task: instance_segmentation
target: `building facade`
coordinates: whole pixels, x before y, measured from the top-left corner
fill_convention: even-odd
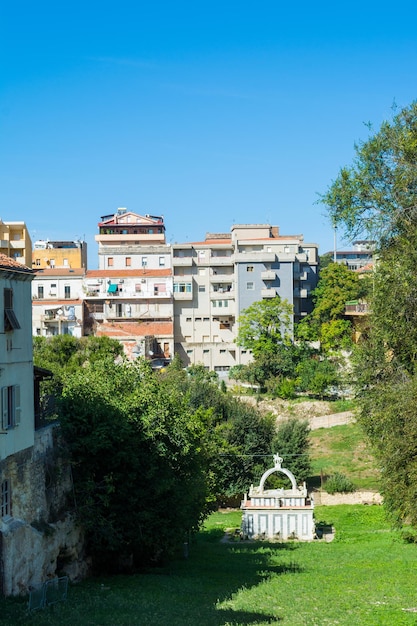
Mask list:
[[[80,337],[84,334],[83,323],[83,314],[84,310],[83,301],[86,292],[85,285],[85,277],[86,273],[84,269],[71,269],[65,268],[55,269],[40,269],[35,272],[34,279],[32,283],[32,306],[33,312],[32,323],[34,336],[43,336],[47,337],[56,335],[69,334],[76,337]]]
[[[123,344],[125,352],[131,359],[141,355],[151,359],[159,357],[168,360],[172,357],[174,348],[173,329],[173,310],[171,249],[165,240],[165,227],[163,217],[147,215],[143,216],[120,207],[115,214],[103,216],[98,225],[99,233],[95,238],[98,244],[99,269],[88,271],[86,275],[84,305],[85,332],[101,336],[105,335],[117,339]]]
[[[39,240],[33,244],[32,261],[32,266],[34,270],[45,269],[87,269],[87,243],[79,240],[75,241],[61,241]]]
[[[316,244],[305,244],[302,235],[290,236],[280,236],[278,227],[262,224],[233,225],[230,233],[208,234],[203,242],[172,245],[175,350],[186,366],[199,363],[218,372],[227,372],[233,365],[246,364],[252,359],[251,353],[233,343],[237,334],[238,317],[253,302],[278,295],[293,307],[295,323],[312,310],[311,292],[317,284],[318,248]]]
[[[32,265],[32,243],[25,222],[20,221],[4,222],[0,219],[0,253],[9,257],[21,264],[30,268]]]

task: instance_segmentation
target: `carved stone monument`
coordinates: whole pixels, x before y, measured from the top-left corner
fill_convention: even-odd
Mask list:
[[[266,471],[261,478],[259,486],[251,486],[249,494],[244,496],[241,506],[243,512],[242,531],[244,538],[262,538],[274,540],[282,540],[295,539],[305,541],[314,540],[315,528],[313,516],[314,504],[312,498],[308,496],[305,483],[297,487],[294,475],[287,469],[281,467],[282,458],[274,454],[274,467]],[[278,471],[287,476],[292,484],[290,489],[279,488],[275,489],[266,489],[265,484],[270,475]]]

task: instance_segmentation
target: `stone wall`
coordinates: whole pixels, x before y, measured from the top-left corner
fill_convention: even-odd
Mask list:
[[[49,426],[36,432],[34,446],[9,457],[0,463],[0,473],[2,477],[11,480],[12,516],[2,518],[0,529],[0,579],[1,589],[4,595],[15,595],[24,593],[48,579],[65,573],[72,580],[82,579],[87,573],[87,566],[84,557],[84,544],[82,531],[75,522],[72,488],[71,469],[65,457],[65,449],[60,438],[58,426]]]

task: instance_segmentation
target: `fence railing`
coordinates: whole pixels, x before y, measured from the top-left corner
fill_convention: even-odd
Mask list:
[[[47,606],[66,600],[68,588],[68,576],[65,576],[52,579],[47,581],[30,591],[28,606],[28,611],[33,611],[45,608]]]

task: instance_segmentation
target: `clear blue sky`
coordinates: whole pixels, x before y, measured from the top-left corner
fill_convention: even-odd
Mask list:
[[[33,241],[39,238],[60,239],[86,238],[91,269],[97,266],[97,249],[94,239],[100,217],[124,206],[135,212],[164,215],[168,242],[201,240],[207,231],[228,232],[233,223],[268,222],[279,226],[282,234],[304,233],[305,241],[319,243],[321,254],[333,248],[333,233],[323,207],[315,203],[343,166],[352,162],[355,142],[367,137],[366,121],[377,126],[391,115],[393,101],[400,107],[410,104],[417,96],[417,3],[406,0],[396,5],[372,1],[328,2],[231,2],[214,0],[201,2],[122,0],[24,1],[3,2],[0,9],[0,216],[4,221],[25,220]]]

